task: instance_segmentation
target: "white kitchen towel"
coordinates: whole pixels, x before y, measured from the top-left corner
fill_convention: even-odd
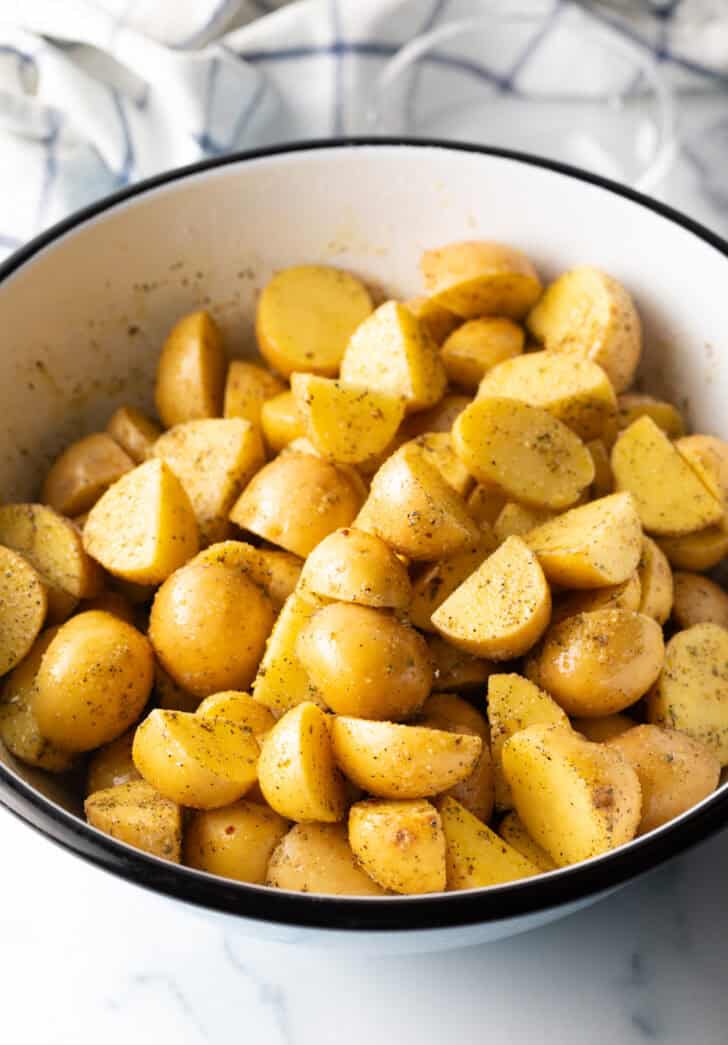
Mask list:
[[[376,75],[402,44],[435,25],[466,13],[510,5],[504,0],[275,0],[0,0],[0,257],[70,211],[136,179],[204,157],[279,141],[362,132],[362,115]],[[593,3],[595,16],[618,25],[619,31],[641,40],[694,87],[720,92],[728,79],[728,19],[725,0],[647,0],[643,3]],[[711,118],[692,158],[692,172],[709,204],[728,204],[722,175],[728,150],[728,124]],[[531,0],[543,19],[542,43],[551,31],[565,0]],[[522,75],[530,55],[516,62]]]

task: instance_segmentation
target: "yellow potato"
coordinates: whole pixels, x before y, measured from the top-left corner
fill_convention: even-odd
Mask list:
[[[296,643],[297,657],[322,699],[336,713],[370,719],[395,720],[408,718],[419,709],[431,690],[433,674],[426,642],[416,630],[384,611],[345,603],[334,603],[319,610],[304,627]]]
[[[602,498],[571,510],[543,524],[530,532],[525,540],[536,555],[549,581],[568,587],[583,589],[606,587],[626,582],[638,567],[643,548],[643,536],[635,502],[630,494],[620,493]]]
[[[270,711],[254,699],[250,694],[241,691],[230,690],[212,694],[205,698],[196,709],[196,714],[204,718],[221,718],[238,723],[247,727],[257,736],[268,732],[275,724],[276,720]]]
[[[725,515],[723,504],[705,485],[698,474],[650,417],[646,415],[635,422],[620,435],[612,452],[612,463],[617,489],[630,491],[635,499],[643,527],[651,534],[659,536],[683,536],[719,523]]]
[[[223,396],[227,364],[227,360],[219,329],[207,311],[198,311],[183,317],[174,325],[163,346],[158,366],[155,390],[155,400],[159,416],[166,429],[191,420],[216,417],[222,414]]]
[[[230,517],[235,524],[295,554],[305,558],[322,539],[336,529],[351,525],[361,505],[361,496],[349,478],[332,464],[310,454],[290,453],[280,456],[262,468],[245,489],[231,510]]]
[[[548,509],[527,507],[514,501],[508,501],[498,515],[493,525],[493,532],[498,543],[502,543],[509,537],[513,536],[524,537],[532,531],[554,517],[554,512]]]
[[[678,730],[703,743],[718,757],[722,765],[728,765],[728,630],[713,623],[701,623],[693,626],[673,636],[666,646],[663,672],[647,699],[647,715],[649,723]]]
[[[462,322],[461,318],[426,296],[418,296],[403,302],[406,306],[415,316],[437,344],[442,345],[445,340]]]
[[[718,585],[707,578],[694,573],[676,572],[674,576],[674,601],[672,609],[673,619],[679,628],[685,629],[697,624],[712,623],[728,629],[728,594]]]
[[[185,830],[183,861],[187,865],[225,878],[256,884],[264,884],[269,860],[275,848],[289,829],[289,822],[262,804],[242,800],[220,809],[198,811],[192,814]]]
[[[400,398],[358,385],[347,385],[340,381],[303,373],[294,373],[291,377],[291,388],[307,435],[320,455],[335,462],[356,464],[382,452],[392,441],[404,415],[404,405]]]
[[[15,668],[29,653],[39,634],[46,618],[48,603],[46,589],[39,574],[25,558],[16,552],[0,545],[0,677]]]
[[[635,725],[635,721],[624,714],[615,713],[601,717],[591,718],[574,718],[571,722],[572,728],[583,735],[587,740],[597,743],[604,743],[632,729]]]
[[[86,795],[141,779],[132,757],[132,749],[135,730],[132,728],[116,739],[96,750],[89,760],[86,778]]]
[[[347,478],[360,497],[362,503],[367,497],[369,486],[364,477],[366,467],[376,459],[371,458],[357,466],[350,465],[340,462],[335,463],[337,470]],[[306,454],[320,459],[324,458],[320,452],[306,436],[302,436],[295,439],[284,448],[283,454]],[[388,449],[381,456],[382,460],[386,459],[392,451]]]
[[[218,563],[247,574],[251,580],[261,588],[269,598],[275,612],[279,612],[283,605],[298,583],[302,568],[302,562],[300,558],[284,551],[255,547],[242,541],[231,540],[213,544],[199,553],[189,564],[203,564]]]
[[[91,511],[83,531],[84,549],[113,575],[138,584],[159,584],[197,552],[199,546],[198,527],[190,500],[181,483],[172,470],[163,460],[155,459],[138,466],[108,489]]]
[[[540,868],[470,813],[461,804],[451,797],[444,797],[439,805],[446,842],[447,886],[449,891],[487,887],[530,877],[539,873]]]
[[[355,523],[356,528],[378,535],[396,551],[412,559],[430,561],[454,554],[477,540],[479,531],[469,514],[463,500],[415,445],[409,444],[402,447],[385,462],[373,478],[369,495]]]
[[[261,408],[261,426],[266,444],[272,452],[276,453],[285,448],[292,441],[304,435],[305,429],[303,419],[299,413],[295,398],[289,389],[265,401]]]
[[[452,434],[455,449],[468,471],[483,483],[496,485],[512,499],[533,507],[559,510],[572,506],[594,478],[594,467],[590,454],[577,436],[559,420],[544,410],[513,399],[492,397],[475,400],[458,418],[453,427]]]
[[[348,831],[351,848],[363,870],[383,888],[399,894],[420,894],[444,891],[446,883],[445,838],[439,812],[428,802],[423,800],[395,801],[368,800],[352,805],[349,816]]]
[[[228,369],[224,394],[223,417],[228,418],[243,418],[258,428],[261,426],[261,416],[264,404],[275,397],[285,393],[286,387],[282,381],[263,367],[243,360],[232,360]]]
[[[273,627],[253,685],[254,699],[278,715],[305,701],[323,703],[297,655],[296,648],[299,636],[309,621],[325,603],[315,595],[296,590],[287,599]]]
[[[70,445],[56,460],[47,475],[42,488],[41,500],[62,514],[68,516],[78,516],[89,511],[107,489],[125,474],[133,469],[134,462],[108,433],[93,433]]]
[[[669,618],[673,603],[673,576],[667,558],[659,546],[649,537],[645,536],[638,568],[641,593],[639,611],[655,619],[661,626]]]
[[[347,777],[364,790],[377,797],[397,799],[429,797],[449,789],[468,777],[474,769],[483,747],[480,736],[453,733],[423,727],[337,716],[331,722],[331,736],[335,760]]]
[[[504,772],[512,792],[516,811],[531,838],[550,855],[557,865],[564,866],[596,856],[631,840],[639,827],[641,815],[641,790],[636,772],[620,753],[601,744],[593,744],[572,731],[559,726],[542,726],[536,725],[512,735],[502,750]]]
[[[545,850],[531,839],[524,826],[515,812],[511,811],[501,820],[498,831],[502,839],[536,867],[539,871],[546,872],[556,869],[556,864]]]
[[[467,500],[467,507],[470,514],[480,527],[487,525],[494,525],[500,514],[508,502],[507,496],[494,484],[477,483]]]
[[[42,735],[58,746],[70,751],[88,751],[116,739],[138,720],[151,693],[154,676],[154,661],[152,648],[146,637],[121,619],[100,611],[89,611],[77,615],[61,625],[42,657],[36,678],[31,705]]]
[[[410,620],[418,629],[435,633],[436,629],[430,618],[442,604],[481,564],[488,555],[494,550],[495,544],[490,534],[485,534],[483,538],[467,549],[457,554],[439,561],[426,568],[416,579],[412,588],[412,599],[408,614]]]
[[[613,493],[614,489],[614,477],[611,466],[610,456],[604,441],[601,439],[589,440],[586,445],[594,465],[595,473],[591,489],[592,498],[602,498]]]
[[[268,867],[266,884],[278,888],[302,893],[353,896],[382,896],[387,894],[359,866],[349,844],[347,826],[341,823],[303,823],[295,825],[284,837],[273,852]]]
[[[389,301],[381,305],[354,332],[346,348],[341,364],[341,380],[346,384],[365,387],[393,398],[401,399],[407,412],[425,409],[434,405],[441,399],[446,389],[447,379],[437,346],[425,329],[406,306],[397,302]]]
[[[98,610],[110,613],[131,625],[136,627],[137,619],[137,614],[133,605],[121,592],[108,590],[104,590],[92,598],[84,599],[80,607],[81,613],[90,610]]]
[[[273,624],[273,612],[270,600],[245,574],[223,564],[189,564],[178,570],[160,587],[153,604],[150,618],[149,635],[160,662],[176,683],[200,698],[228,689],[245,690],[252,682]]]
[[[154,456],[163,459],[181,482],[190,500],[197,522],[202,546],[224,540],[228,535],[230,528],[228,517],[231,508],[244,487],[265,462],[263,444],[257,428],[249,421],[239,418],[208,418],[177,425],[166,432],[155,444]]]
[[[677,450],[698,473],[701,478],[715,495],[724,501],[728,501],[728,442],[712,435],[695,434],[677,439],[675,445]]]
[[[641,584],[636,570],[628,579],[620,584],[600,588],[571,592],[560,598],[554,607],[551,619],[552,626],[569,617],[601,609],[620,609],[639,611],[641,599]]]
[[[190,693],[178,684],[157,662],[155,666],[154,696],[156,705],[163,709],[177,711],[195,713],[200,705],[200,696]]]
[[[430,728],[479,736],[483,743],[480,756],[470,776],[446,792],[458,801],[470,812],[484,822],[488,821],[492,815],[494,802],[494,776],[490,745],[490,732],[485,718],[470,703],[453,693],[437,693],[429,697],[423,706],[417,723]]]
[[[682,537],[664,537],[658,540],[659,548],[673,568],[698,572],[711,569],[720,564],[728,554],[728,515],[718,524]]]
[[[671,403],[659,400],[649,395],[635,394],[622,394],[618,400],[617,425],[619,431],[626,429],[635,421],[645,415],[649,416],[662,431],[671,439],[676,439],[684,435],[685,428],[683,419],[678,409]]]
[[[569,723],[566,714],[552,698],[532,682],[520,675],[504,673],[491,675],[488,680],[488,721],[490,725],[496,807],[501,810],[511,808],[512,797],[503,773],[502,752],[506,741],[517,732],[532,725],[560,725],[568,729]]]
[[[601,716],[622,710],[633,704],[648,691],[659,675],[663,663],[664,649],[662,630],[655,620],[642,614],[622,609],[601,609],[567,618],[549,630],[540,649],[534,653],[535,671],[540,683],[569,714],[584,717]]]
[[[372,312],[372,301],[366,287],[350,273],[328,266],[303,265],[280,270],[265,286],[259,298],[256,319],[256,333],[261,354],[277,372],[287,378],[294,371],[310,372],[323,376],[335,376],[350,338]]]
[[[522,328],[511,320],[503,317],[485,317],[469,320],[450,334],[442,347],[441,356],[449,381],[474,392],[485,375],[501,362],[520,355],[523,351],[525,336]]]
[[[426,289],[436,303],[467,319],[490,315],[521,319],[539,298],[542,289],[538,274],[529,260],[520,250],[502,244],[482,241],[464,241],[425,251],[421,257],[420,264]]]
[[[547,287],[541,299],[528,316],[527,325],[530,332],[549,350],[560,351],[595,362],[605,370],[616,392],[622,392],[631,385],[640,358],[642,337],[639,317],[632,300],[623,286],[605,273],[588,266],[581,266],[565,273]]]
[[[474,480],[454,451],[450,433],[444,432],[433,432],[420,435],[405,445],[416,448],[422,455],[425,461],[435,467],[450,486],[463,497],[467,496],[474,484]]]
[[[412,595],[412,589],[406,568],[396,555],[380,537],[351,528],[343,528],[329,535],[311,552],[304,565],[300,580],[301,589],[322,597],[377,608],[407,609]]]
[[[491,369],[480,382],[478,398],[504,398],[515,399],[547,411],[571,429],[584,441],[599,438],[615,417],[617,402],[613,388],[604,370],[594,362],[556,352],[541,351],[528,353],[503,362]]]
[[[144,781],[135,780],[95,792],[86,799],[84,805],[87,820],[90,825],[124,843],[163,859],[179,863],[181,856],[182,830],[182,812],[178,805],[164,797]]]
[[[249,791],[256,779],[259,745],[251,730],[243,725],[224,719],[199,717],[195,714],[155,708],[136,729],[132,750],[134,763],[144,779],[171,801],[196,809],[220,808],[236,801]]]
[[[402,424],[400,430],[403,440],[408,440],[427,433],[444,432],[450,432],[455,420],[471,401],[469,396],[454,394],[447,394],[434,406],[427,410],[408,415]]]
[[[32,704],[37,674],[43,655],[57,632],[58,628],[50,628],[41,633],[28,654],[5,679],[0,695],[0,738],[10,753],[23,762],[51,772],[64,772],[72,767],[75,756],[53,744],[42,736],[32,709]]]
[[[495,663],[469,654],[457,648],[437,635],[427,635],[427,642],[433,667],[433,689],[445,691],[454,690],[461,691],[480,687],[498,667]]]
[[[119,445],[122,449],[135,464],[140,464],[151,457],[154,444],[163,432],[157,424],[136,408],[127,405],[119,408],[114,412],[107,425],[107,432]]]
[[[444,601],[432,616],[432,623],[446,639],[467,652],[495,660],[502,660],[522,655],[538,641],[549,623],[551,608],[551,595],[542,570],[536,558],[520,538],[511,536],[491,556]]]
[[[330,822],[340,821],[345,816],[345,795],[344,782],[335,764],[327,717],[318,706],[310,702],[303,702],[287,711],[263,740],[258,767],[259,784],[265,800],[280,815],[292,820]]]

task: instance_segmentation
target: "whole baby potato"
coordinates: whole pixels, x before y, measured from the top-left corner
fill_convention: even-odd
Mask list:
[[[273,624],[273,611],[269,598],[243,572],[221,564],[189,564],[176,572],[159,588],[152,607],[149,634],[156,653],[165,669],[181,687],[200,698],[227,689],[245,690],[252,682],[268,636]]]
[[[298,657],[324,701],[336,713],[371,719],[397,720],[409,717],[419,708],[429,694],[433,679],[431,662],[425,640],[415,630],[384,611],[345,603],[334,603],[319,610],[309,622],[299,637],[296,648]]]
[[[304,565],[300,581],[302,588],[322,597],[378,608],[405,609],[410,601],[412,590],[406,568],[389,546],[378,536],[349,527],[338,530],[324,538],[308,557]]]
[[[263,885],[272,852],[288,830],[289,822],[265,805],[246,800],[242,800],[219,809],[196,811],[191,817],[185,833],[183,859],[185,864],[221,877]]]
[[[672,609],[672,616],[679,628],[688,628],[700,623],[714,623],[728,630],[728,594],[713,581],[696,573],[676,572],[674,576],[674,601]]]

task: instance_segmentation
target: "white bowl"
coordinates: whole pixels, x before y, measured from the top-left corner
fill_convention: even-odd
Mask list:
[[[141,183],[72,217],[18,252],[0,270],[0,415],[1,420],[0,499],[33,498],[50,459],[71,438],[105,423],[112,409],[123,401],[148,407],[157,354],[165,333],[181,312],[208,305],[222,325],[233,355],[253,351],[252,322],[256,293],[277,267],[303,262],[323,262],[348,268],[399,297],[420,291],[416,261],[424,248],[461,238],[493,238],[524,248],[546,278],[575,263],[593,263],[621,279],[634,295],[645,325],[647,386],[680,402],[697,428],[727,437],[728,353],[720,351],[728,326],[728,245],[684,217],[626,189],[554,163],[487,149],[381,141],[311,143],[216,160]],[[348,899],[294,894],[222,880],[145,855],[88,827],[78,815],[78,801],[56,780],[25,768],[0,749],[0,801],[48,837],[115,874],[224,917],[228,928],[294,942],[363,947],[384,953],[443,948],[494,939],[540,925],[587,904],[728,823],[728,794],[724,788],[672,823],[608,855],[534,879],[483,890],[412,898]]]

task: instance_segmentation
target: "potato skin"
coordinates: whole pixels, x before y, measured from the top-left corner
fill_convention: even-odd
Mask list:
[[[221,718],[241,724],[249,728],[257,736],[268,732],[276,724],[276,719],[269,710],[247,693],[233,690],[213,694],[205,698],[196,709],[196,714],[204,718]]]
[[[490,241],[462,241],[425,251],[419,261],[426,289],[436,303],[466,319],[492,315],[521,319],[535,303],[541,294],[542,286],[535,268],[523,252],[507,245]]]
[[[276,613],[280,611],[287,598],[291,595],[298,583],[302,567],[302,561],[291,553],[275,549],[259,548],[245,542],[236,540],[229,540],[210,545],[191,560],[190,564],[218,563],[248,574],[251,581],[260,587],[269,598]]]
[[[445,840],[439,813],[434,806],[425,800],[395,801],[368,800],[354,804],[349,813],[349,839],[353,853],[366,872],[385,889],[401,894],[419,894],[443,891],[446,885]]]
[[[441,355],[449,381],[474,392],[483,376],[499,363],[522,353],[525,339],[523,329],[511,320],[503,317],[482,317],[468,321],[451,333],[442,346]]]
[[[223,417],[228,418],[236,417],[246,419],[260,429],[261,423],[261,416],[264,403],[286,391],[286,386],[281,380],[264,368],[248,361],[236,359],[231,362],[228,368],[224,396]]]
[[[269,598],[244,574],[224,565],[211,563],[186,566],[175,572],[158,590],[151,611],[149,633],[151,641],[163,667],[181,687],[200,698],[227,689],[245,690],[252,682],[273,623],[273,611]]]
[[[309,555],[303,567],[300,580],[301,587],[318,596],[380,609],[387,608],[402,610],[409,604],[412,590],[407,571],[401,561],[383,540],[375,535],[348,526],[329,534]]]
[[[226,878],[256,884],[264,884],[271,853],[289,829],[289,822],[264,805],[249,801],[243,800],[220,809],[199,811],[192,814],[185,830],[183,862],[187,865]]]
[[[135,464],[139,464],[151,457],[154,444],[162,433],[161,428],[153,421],[136,408],[127,405],[119,407],[112,416],[107,425],[107,432],[119,445]]]
[[[642,550],[638,568],[641,591],[639,610],[657,621],[661,625],[665,623],[669,617],[673,606],[674,590],[673,577],[668,560],[661,548],[650,537],[644,537]]]
[[[673,619],[679,628],[684,629],[703,623],[712,623],[728,629],[728,594],[718,585],[709,579],[698,574],[679,571],[674,574],[674,600],[672,610]]]
[[[87,611],[72,618],[61,626],[42,657],[31,705],[42,734],[62,748],[71,751],[87,751],[114,740],[134,724],[141,714],[152,690],[154,671],[153,652],[148,639],[134,628],[120,619],[102,611]]]
[[[179,806],[165,798],[144,781],[136,780],[95,792],[86,798],[84,805],[87,820],[91,825],[115,838],[143,851],[175,863],[180,863],[182,835],[182,812]]]
[[[42,488],[41,500],[65,516],[78,516],[90,510],[105,490],[134,467],[134,462],[108,433],[93,433],[72,444],[57,458],[47,475]]]
[[[296,824],[282,839],[272,854],[268,867],[266,884],[277,888],[306,893],[353,896],[384,896],[386,892],[371,879],[359,865],[349,843],[347,826],[342,823],[323,824],[311,822]]]
[[[219,329],[207,311],[197,311],[183,317],[174,325],[163,346],[158,366],[154,400],[160,417],[166,429],[187,421],[221,416],[227,360]]]
[[[39,574],[25,558],[16,552],[0,545],[0,676],[14,669],[30,651],[40,632],[46,618],[48,603],[46,589]]]
[[[596,743],[605,743],[635,727],[635,721],[626,715],[617,713],[594,718],[573,718],[571,722],[572,728],[583,735],[586,739]]]

